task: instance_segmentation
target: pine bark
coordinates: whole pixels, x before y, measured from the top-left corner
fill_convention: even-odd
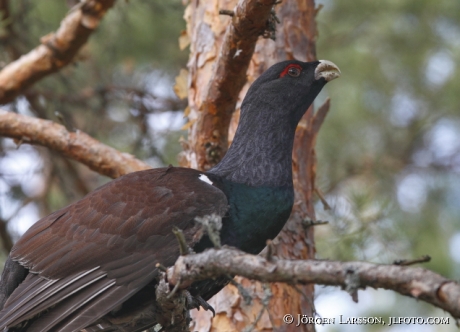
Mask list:
[[[247,81],[241,90],[231,122],[227,124],[222,118],[214,117],[213,123],[201,120],[206,116],[206,96],[220,80],[213,75],[213,65],[220,56],[221,43],[225,41],[226,26],[235,22],[235,17],[219,15],[219,9],[231,10],[237,5],[237,1],[225,0],[210,0],[190,3],[186,9],[187,33],[191,43],[191,53],[188,65],[189,73],[189,104],[190,134],[182,160],[183,165],[204,169],[211,167],[223,156],[228,145],[220,144],[216,158],[206,158],[207,148],[215,147],[211,137],[207,143],[202,136],[203,132],[213,132],[220,135],[224,127],[230,145],[239,119],[239,106],[250,84],[264,71],[273,64],[283,60],[294,59],[305,61],[311,61],[316,59],[315,43],[317,34],[315,18],[316,12],[314,0],[287,0],[276,6],[276,13],[281,23],[276,26],[276,41],[259,37],[247,71]],[[192,331],[243,331],[246,327],[258,331],[314,331],[314,326],[299,326],[284,324],[283,319],[284,314],[305,314],[312,316],[314,312],[313,297],[313,285],[295,287],[282,283],[274,283],[267,286],[238,276],[235,280],[243,286],[253,298],[251,304],[247,304],[236,287],[229,285],[210,301],[216,310],[215,319],[209,312],[199,311],[193,312],[194,325]],[[314,148],[316,135],[328,109],[328,103],[315,116],[312,109],[308,111],[297,128],[293,157],[294,182],[296,199],[292,214],[283,231],[274,241],[275,254],[280,258],[303,259],[314,258],[314,249],[313,227],[305,227],[305,220],[315,220],[313,201],[314,183],[316,162]],[[212,126],[219,129],[213,131]]]

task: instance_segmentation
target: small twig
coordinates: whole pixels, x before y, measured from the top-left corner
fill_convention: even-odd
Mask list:
[[[313,118],[312,129],[312,130],[316,137],[330,109],[331,102],[329,97],[326,100],[316,111]]]
[[[21,139],[14,139],[14,143],[16,144],[16,149],[19,149],[24,142],[24,138],[19,138]]]
[[[180,251],[180,255],[186,255],[190,254],[190,250],[186,242],[186,240],[182,230],[174,226],[172,229],[173,234],[175,235],[177,240],[179,244]]]
[[[233,17],[235,14],[233,10],[228,10],[223,9],[219,10],[219,15],[227,15]]]
[[[320,4],[316,7],[315,12],[315,16],[317,16],[321,10],[322,10],[324,6],[323,4]]]
[[[273,244],[273,241],[269,239],[269,240],[266,241],[267,250],[266,255],[266,260],[268,261],[272,261],[273,259],[273,255],[276,254],[276,249]]]
[[[304,220],[302,220],[302,225],[305,229],[306,228],[314,226],[323,225],[329,224],[329,221],[319,220],[313,220],[308,218]]]
[[[317,314],[314,303],[311,298],[294,283],[289,283],[289,285],[295,289],[304,299],[310,306],[311,310],[312,308],[312,313],[315,318]]]
[[[180,288],[181,280],[180,278],[177,283],[175,285],[173,289],[170,294],[168,294],[166,298],[169,299],[171,299],[179,289]]]
[[[155,266],[157,269],[163,272],[167,272],[167,268],[163,265],[161,263],[157,263]]]
[[[270,288],[268,283],[264,283],[262,284],[264,291],[264,296],[261,300],[262,304],[262,307],[259,312],[252,324],[244,329],[243,332],[249,332],[253,331],[256,327],[257,324],[260,320],[265,310],[267,310],[270,300],[273,295]]]
[[[425,263],[431,261],[431,257],[429,255],[425,255],[421,257],[416,259],[410,260],[404,259],[396,260],[392,263],[395,265],[403,266],[407,266],[420,263]]]
[[[76,130],[76,129],[72,127],[69,123],[64,117],[62,113],[58,111],[55,111],[54,114],[57,119],[61,125],[62,124],[65,128],[66,126],[67,131],[71,132],[75,132]]]
[[[332,209],[330,205],[327,202],[320,189],[316,187],[315,187],[314,191],[318,196],[322,203],[324,208],[324,210],[330,210]]]
[[[227,277],[229,280],[230,284],[231,284],[237,288],[240,294],[247,305],[250,305],[252,301],[252,297],[249,293],[241,284],[234,280],[234,278],[229,275],[227,275]]]

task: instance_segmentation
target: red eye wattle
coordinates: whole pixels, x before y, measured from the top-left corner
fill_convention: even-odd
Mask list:
[[[288,75],[292,77],[296,77],[300,76],[302,69],[302,68],[300,65],[296,64],[291,64],[287,66],[286,67],[282,72],[281,71],[280,77],[285,77],[283,76]]]

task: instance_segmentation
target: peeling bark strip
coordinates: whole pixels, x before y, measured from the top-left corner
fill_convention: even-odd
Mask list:
[[[97,27],[107,10],[113,6],[115,0],[90,0],[82,3],[69,12],[62,22],[58,30],[45,36],[41,40],[41,44],[27,54],[22,56],[17,60],[7,65],[0,73],[0,104],[5,104],[12,101],[21,93],[33,84],[45,76],[57,71],[71,62],[80,49],[87,41],[90,35]]]
[[[239,275],[248,278],[266,282],[311,283],[325,285],[340,286],[350,292],[354,292],[359,288],[382,288],[395,291],[401,294],[421,300],[448,311],[454,318],[460,318],[460,283],[445,278],[427,269],[393,265],[382,265],[356,261],[351,262],[308,260],[267,260],[261,256],[251,255],[233,248],[226,247],[221,249],[210,249],[202,253],[179,257],[174,266],[167,271],[168,282],[173,285],[181,280],[181,287],[189,285],[194,281],[231,274]]]
[[[240,0],[234,11],[231,21],[226,30],[223,42],[219,52],[217,60],[214,65],[206,96],[199,107],[199,113],[190,133],[190,140],[191,150],[197,153],[196,159],[197,165],[192,164],[193,168],[206,170],[218,163],[228,148],[228,129],[232,114],[235,109],[239,93],[246,81],[246,74],[258,37],[264,34],[275,0]]]
[[[152,168],[129,154],[120,152],[100,142],[81,131],[74,132],[70,132],[63,126],[51,121],[38,119],[14,113],[8,112],[0,111],[0,136],[4,136],[16,139],[21,143],[37,144],[45,146],[58,152],[67,157],[71,158],[84,164],[93,170],[101,174],[114,178],[132,172]]]

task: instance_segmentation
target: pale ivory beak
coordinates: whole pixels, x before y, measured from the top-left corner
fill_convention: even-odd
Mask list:
[[[337,65],[336,66],[333,62],[326,60],[319,60],[320,64],[316,67],[315,72],[315,79],[317,80],[321,78],[322,77],[328,82],[339,77],[340,77],[341,73],[340,70]]]

